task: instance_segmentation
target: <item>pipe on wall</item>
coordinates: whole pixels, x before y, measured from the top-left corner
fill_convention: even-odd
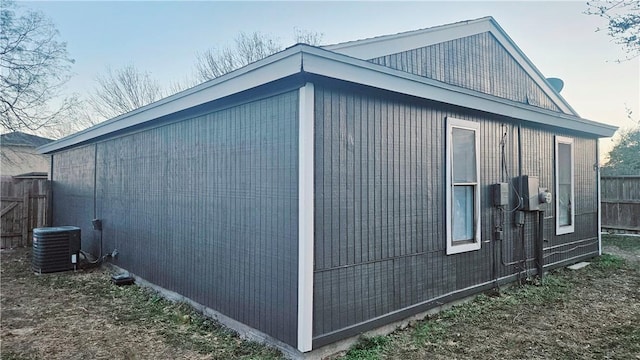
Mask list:
[[[524,185],[523,182],[523,169],[522,146],[522,138],[521,123],[519,120],[517,129],[518,141],[518,166],[519,178],[518,201],[520,205],[520,209],[517,210],[516,214],[522,211],[522,207],[524,203],[523,196]],[[520,251],[521,255],[520,266],[520,270],[519,274],[527,271],[528,265],[526,247],[526,235],[525,231],[526,215],[522,214],[524,218],[523,224],[519,226],[518,232],[520,233],[520,247],[521,245]]]
[[[539,278],[542,279],[544,270],[544,237],[544,211],[541,210],[537,212],[538,222],[538,234],[536,244],[537,271]]]

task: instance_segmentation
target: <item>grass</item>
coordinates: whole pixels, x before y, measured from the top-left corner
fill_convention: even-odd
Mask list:
[[[162,297],[152,290],[136,286],[125,286],[119,287],[111,285],[108,281],[103,279],[95,287],[96,296],[106,296],[123,300],[127,305],[119,308],[119,312],[113,315],[114,324],[123,325],[149,324],[159,331],[170,345],[180,348],[192,350],[202,354],[213,354],[230,358],[246,358],[277,359],[281,357],[279,351],[254,342],[241,340],[235,332],[204,316],[188,304],[183,302],[171,302]]]
[[[364,337],[343,356],[350,360],[365,360],[387,358],[401,359],[432,358],[436,359],[485,357],[481,354],[496,354],[485,358],[588,358],[588,353],[604,358],[628,358],[630,354],[640,354],[640,327],[637,322],[640,317],[637,307],[628,306],[638,299],[637,290],[640,286],[640,269],[633,267],[618,256],[604,254],[591,261],[592,265],[582,270],[572,271],[561,269],[553,271],[541,281],[478,296],[472,301],[429,316],[387,336]],[[283,357],[279,351],[256,343],[242,340],[232,331],[197,312],[188,303],[170,302],[148,289],[136,286],[115,286],[110,282],[108,272],[100,270],[74,273],[63,273],[35,276],[25,269],[25,264],[16,267],[12,262],[2,261],[2,279],[14,279],[19,286],[32,286],[35,291],[69,295],[71,299],[81,295],[84,299],[79,306],[86,306],[90,311],[100,311],[108,323],[119,328],[135,328],[161,336],[163,343],[176,349],[184,349],[213,358],[277,359]],[[633,251],[640,251],[639,238],[618,236],[603,236],[603,242]],[[2,359],[17,359],[38,358],[38,352],[23,351],[3,340]]]
[[[236,333],[198,312],[187,303],[168,301],[152,290],[135,285],[127,286],[117,286],[111,283],[109,271],[98,269],[83,271],[35,275],[28,269],[29,261],[27,250],[17,250],[15,255],[3,255],[2,270],[3,293],[2,300],[3,309],[2,324],[3,331],[28,327],[36,329],[34,333],[55,334],[54,339],[39,339],[35,341],[14,336],[3,337],[1,359],[50,358],[65,358],[68,350],[79,345],[74,356],[81,356],[77,351],[83,351],[91,358],[91,351],[99,353],[110,344],[121,342],[124,330],[136,333],[135,337],[126,339],[127,353],[114,354],[112,358],[129,358],[140,350],[149,348],[148,341],[161,339],[162,349],[150,350],[142,358],[156,354],[158,358],[192,357],[187,354],[201,354],[203,358],[226,359],[280,359],[283,355],[277,350],[258,343],[241,339]],[[72,334],[67,339],[65,334],[44,328],[46,326],[63,327],[71,332],[84,328],[111,329],[107,331],[97,331],[93,334],[96,338],[83,341]],[[60,350],[56,356],[48,355],[46,341],[54,341],[58,344],[67,344],[67,349]],[[25,313],[30,309],[40,309],[42,302],[41,298],[47,302],[47,306],[32,313]],[[99,344],[90,350],[86,349],[86,343]]]
[[[596,269],[601,270],[616,270],[622,268],[626,263],[623,259],[617,256],[605,253],[594,260],[592,264]]]
[[[554,270],[541,281],[505,289],[493,296],[483,294],[476,297],[472,301],[429,316],[387,336],[364,337],[346,353],[344,358],[350,360],[391,358],[396,359],[432,358],[437,359],[486,357],[482,354],[494,353],[490,358],[589,358],[592,353],[602,357],[625,358],[630,354],[640,354],[640,327],[637,322],[640,317],[636,308],[631,307],[630,312],[626,312],[640,281],[638,272],[621,258],[610,254],[605,254],[591,261],[592,265],[579,271],[560,269]],[[636,237],[620,241],[626,248],[639,249]],[[628,303],[612,303],[613,299],[607,300],[608,294],[619,296]],[[606,305],[612,308],[597,314],[603,319],[593,319],[593,312]],[[628,294],[613,294],[610,286],[623,288]],[[593,298],[602,299],[604,305],[596,304],[596,310],[591,310]],[[586,315],[590,318],[582,324],[581,318],[576,325],[574,318]],[[600,283],[606,284],[606,289],[600,289]],[[543,335],[533,336],[538,331]],[[624,277],[622,282],[617,281],[620,277]]]
[[[461,323],[478,325],[486,320],[486,316],[497,311],[512,311],[517,307],[530,307],[553,302],[561,301],[571,289],[571,284],[562,276],[548,276],[540,283],[536,285],[532,284],[505,290],[498,296],[479,295],[471,302],[456,306],[431,316],[413,324],[408,332],[400,333],[396,332],[387,336],[368,337],[364,336],[343,357],[348,360],[371,360],[386,357],[394,357],[394,354],[410,348],[424,348],[437,347],[445,343],[449,344],[458,336],[457,331]],[[407,344],[407,337],[410,338],[411,344]]]
[[[352,360],[361,360],[378,359],[381,354],[385,351],[390,341],[390,337],[382,336],[368,337],[364,336],[360,338],[357,344],[352,347],[345,355],[343,359]]]
[[[630,251],[640,251],[640,236],[611,235],[602,235],[602,240],[604,245],[612,245],[617,247],[623,250]]]

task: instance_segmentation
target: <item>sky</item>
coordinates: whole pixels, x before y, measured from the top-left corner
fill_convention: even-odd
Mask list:
[[[627,116],[627,109],[631,110],[636,120],[640,119],[640,58],[617,63],[626,56],[620,45],[614,43],[605,31],[595,31],[606,26],[606,21],[596,16],[585,15],[586,1],[527,2],[517,1],[382,2],[304,1],[273,2],[165,1],[114,1],[106,2],[84,1],[19,1],[22,6],[41,11],[53,21],[67,45],[70,57],[74,59],[73,75],[66,88],[67,93],[88,94],[96,88],[96,77],[105,73],[107,65],[115,69],[131,64],[148,72],[163,85],[183,80],[193,74],[196,54],[211,48],[222,48],[233,45],[233,39],[241,32],[257,31],[277,39],[285,46],[293,44],[294,27],[322,34],[322,44],[330,44],[419,29],[492,15],[506,32],[544,75],[564,79],[565,85],[561,94],[583,118],[626,128],[635,125]],[[605,139],[601,142],[603,154],[611,148],[612,139]]]

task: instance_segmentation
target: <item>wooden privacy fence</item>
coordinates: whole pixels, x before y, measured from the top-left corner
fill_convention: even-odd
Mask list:
[[[623,175],[619,176],[601,176],[601,183],[602,229],[615,232],[636,233],[640,233],[640,175]]]
[[[49,226],[50,222],[49,219],[50,211],[49,207],[50,191],[50,183],[47,179],[24,177],[3,177],[1,178],[0,195],[1,204],[0,208],[1,220],[0,227],[0,248],[10,248],[27,246],[31,245],[32,232],[34,228]]]

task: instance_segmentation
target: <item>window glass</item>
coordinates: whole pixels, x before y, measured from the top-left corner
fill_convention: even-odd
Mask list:
[[[474,239],[474,186],[454,186],[453,200],[452,227],[452,241],[465,241]]]
[[[556,190],[555,203],[556,235],[561,235],[575,232],[575,198],[574,161],[575,153],[574,142],[572,138],[560,136],[556,136],[555,143],[555,184]]]
[[[571,144],[558,143],[558,148],[558,192],[557,196],[558,206],[558,224],[561,226],[565,226],[572,225],[572,218],[571,213],[572,209],[571,198],[571,187],[572,189],[571,180]]]
[[[476,157],[475,138],[475,131],[466,129],[456,128],[452,128],[452,139],[453,145],[452,149],[453,153],[452,159],[453,165],[453,181],[457,183],[467,183],[476,181],[476,166],[475,161]]]

